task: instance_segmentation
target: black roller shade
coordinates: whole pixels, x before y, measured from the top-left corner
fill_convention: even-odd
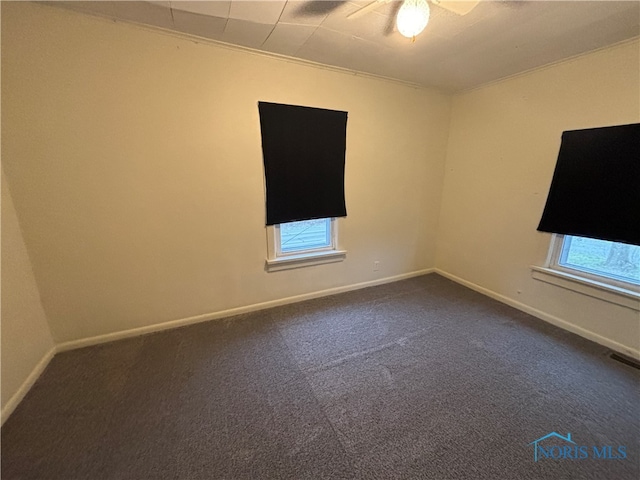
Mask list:
[[[347,112],[263,102],[259,102],[259,110],[266,184],[266,224],[271,225],[302,220],[346,216],[344,184]]]
[[[640,245],[640,124],[625,125],[563,132],[560,150],[548,197],[538,230],[546,232],[579,236],[631,244]]]

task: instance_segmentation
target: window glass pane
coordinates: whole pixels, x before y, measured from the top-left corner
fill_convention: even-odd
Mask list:
[[[640,285],[640,247],[621,243],[571,236],[565,236],[559,262],[561,266],[572,268],[607,277]]]
[[[309,220],[280,224],[281,251],[285,253],[327,247],[331,245],[331,232],[330,219],[321,219]]]

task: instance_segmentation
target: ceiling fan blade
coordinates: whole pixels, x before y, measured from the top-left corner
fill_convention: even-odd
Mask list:
[[[431,0],[433,4],[452,12],[458,15],[462,16],[467,14],[477,6],[480,2],[480,0],[473,0],[469,1],[463,0],[459,1],[453,0]]]
[[[348,1],[346,0],[333,1],[325,0],[312,0],[307,2],[303,2],[294,12],[296,16],[304,17],[325,16]]]
[[[369,4],[353,12],[346,17],[349,19],[355,19],[360,17],[376,9],[383,3],[387,3],[391,0],[375,0]]]

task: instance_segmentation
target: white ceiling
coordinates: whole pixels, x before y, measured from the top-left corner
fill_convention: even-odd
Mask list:
[[[258,1],[232,0],[228,1],[131,1],[45,2],[54,5],[117,19],[165,28],[223,42],[373,74],[450,91],[464,90],[640,35],[640,1],[566,1],[482,0],[478,6],[465,16],[459,16],[432,3],[430,22],[414,43],[400,35],[395,29],[393,19],[400,2],[381,3],[378,9],[356,19],[348,19],[347,15],[372,1],[284,0],[266,0]]]

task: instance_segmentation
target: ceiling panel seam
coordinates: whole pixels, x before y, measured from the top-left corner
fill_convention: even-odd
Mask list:
[[[269,33],[264,41],[262,42],[261,47],[263,47],[269,39],[275,30],[276,26],[279,24],[286,6],[288,4],[288,0],[283,4],[283,5],[282,9],[277,20],[273,26],[273,27]]]

